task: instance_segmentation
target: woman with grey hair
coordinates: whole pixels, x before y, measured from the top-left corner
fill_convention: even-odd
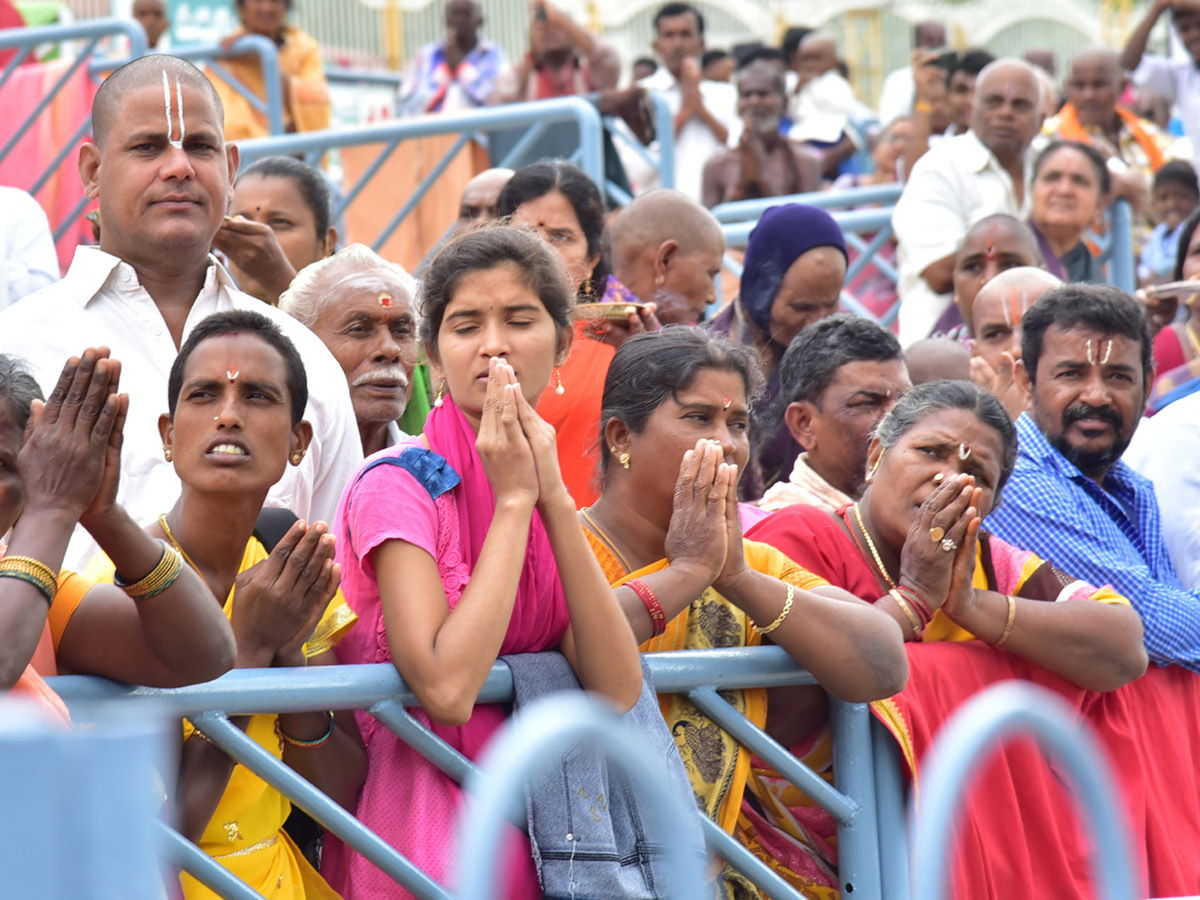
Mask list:
[[[297,318],[321,338],[346,373],[365,456],[397,443],[406,432],[420,432],[430,407],[427,375],[424,364],[418,366],[416,280],[400,266],[389,262],[362,244],[354,244],[301,270],[280,299],[280,308]]]

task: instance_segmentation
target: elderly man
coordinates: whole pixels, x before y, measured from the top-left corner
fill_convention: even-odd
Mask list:
[[[710,158],[724,149],[737,122],[737,94],[731,84],[702,80],[699,61],[704,51],[704,16],[688,3],[671,2],[661,7],[655,15],[655,37],[653,48],[663,64],[654,74],[638,83],[643,88],[660,92],[665,99],[674,117],[675,141],[675,186],[693,200],[700,201],[703,167]],[[657,174],[647,171],[641,160],[623,153],[622,157],[631,178],[642,189],[657,186]]]
[[[1042,125],[1039,78],[1029,64],[1015,59],[1000,59],[985,67],[977,81],[969,132],[941,141],[917,162],[894,211],[893,224],[899,245],[901,307],[899,317],[901,344],[906,346],[928,335],[949,306],[956,249],[972,223],[993,213],[1007,213],[1023,219],[1029,215],[1030,199],[1026,186],[1031,163],[1030,144]]]
[[[980,289],[972,306],[972,321],[966,323],[971,339],[970,377],[973,382],[999,399],[1014,421],[1027,408],[1028,398],[1015,380],[1015,364],[1021,357],[1022,318],[1030,307],[1047,292],[1061,286],[1063,282],[1045,270],[1028,266],[1004,270]]]
[[[899,343],[890,331],[862,317],[839,313],[808,326],[791,342],[781,361],[781,397],[787,399],[784,420],[794,440],[803,449],[786,481],[771,486],[757,505],[771,512],[797,502],[824,507],[834,511],[860,497],[865,483],[867,451],[872,430],[910,383]]]
[[[104,225],[99,248],[80,247],[65,278],[0,313],[0,351],[25,357],[44,390],[52,389],[64,360],[85,346],[107,345],[123,365],[122,382],[131,396],[123,450],[119,500],[137,521],[146,522],[165,510],[179,491],[179,481],[162,451],[156,422],[166,407],[167,378],[181,342],[198,322],[211,313],[239,308],[252,309],[272,319],[296,345],[308,369],[310,395],[304,418],[313,426],[314,439],[301,466],[289,468],[269,496],[268,505],[287,507],[302,518],[332,520],[341,491],[362,458],[345,381],[334,359],[314,335],[289,316],[238,291],[229,275],[208,252],[231,197],[231,180],[239,162],[237,148],[224,142],[221,106],[212,85],[189,61],[153,54],[131,62],[111,75],[98,90],[92,111],[93,142],[81,145],[78,166],[88,197],[98,199]],[[78,531],[66,558],[74,568],[86,562],[95,544]]]
[[[987,517],[987,529],[1008,543],[1030,550],[1092,584],[1108,584],[1130,599],[1143,620],[1145,645],[1151,660],[1160,665],[1176,664],[1200,672],[1200,592],[1183,588],[1163,539],[1163,521],[1152,484],[1121,460],[1145,408],[1153,367],[1150,333],[1141,306],[1128,295],[1110,286],[1076,284],[1050,291],[1033,305],[1023,318],[1022,354],[1016,377],[1031,398],[1031,408],[1018,419],[1019,450],[1015,469],[1004,491],[1003,502]]]
[[[280,299],[280,308],[308,326],[325,344],[346,374],[364,455],[368,456],[398,442],[403,436],[397,423],[409,403],[414,369],[418,356],[415,302],[416,282],[402,267],[386,261],[362,244],[352,244],[332,256],[303,268]]]
[[[723,202],[794,194],[820,190],[822,175],[822,161],[819,155],[780,135],[780,122],[786,108],[786,92],[783,75],[776,64],[760,59],[746,66],[736,74],[735,83],[738,93],[738,114],[742,118],[743,130],[737,147],[718,154],[705,165],[703,179],[703,204],[710,209]]]
[[[604,301],[654,303],[655,311],[639,320],[631,317],[630,328],[633,332],[656,329],[660,324],[696,324],[703,319],[707,305],[715,300],[715,278],[720,274],[726,241],[719,224],[708,211],[677,190],[659,189],[642,195],[622,210],[609,225],[612,273]],[[618,343],[629,335],[627,331],[614,342]]]

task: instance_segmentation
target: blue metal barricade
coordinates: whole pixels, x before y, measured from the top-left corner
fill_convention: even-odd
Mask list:
[[[331,85],[355,85],[366,84],[392,88],[399,91],[403,81],[402,73],[389,70],[379,70],[334,66],[326,66],[324,70],[327,83]]]
[[[167,690],[125,686],[93,678],[70,676],[51,679],[51,684],[84,722],[88,703],[107,699],[133,713],[191,719],[207,736],[403,886],[424,900],[449,900],[451,894],[312,785],[248,738],[227,717],[252,713],[364,708],[456,781],[468,780],[477,768],[404,709],[417,703],[391,665],[252,670],[236,670],[211,683]],[[707,651],[684,651],[646,656],[659,693],[684,692],[752,751],[779,766],[782,775],[813,794],[837,819],[841,870],[845,890],[870,898],[880,896],[879,862],[875,847],[877,830],[868,710],[864,705],[831,702],[837,788],[832,788],[729,706],[716,692],[729,689],[813,683],[811,675],[798,668],[781,648],[765,647]],[[776,900],[801,900],[801,896],[764,863],[708,819],[701,820],[709,848]],[[231,898],[254,897],[206,854],[176,835],[163,837],[166,857],[223,895]],[[496,664],[479,695],[480,703],[505,702],[512,697],[512,677],[507,666]]]
[[[950,850],[953,846],[953,826],[964,803],[971,777],[981,769],[996,748],[1016,736],[1029,735],[1049,754],[1073,791],[1094,845],[1090,860],[1093,884],[1102,900],[1131,900],[1135,896],[1129,843],[1120,826],[1122,820],[1112,772],[1090,732],[1061,698],[1032,684],[1011,682],[995,686],[971,698],[947,723],[922,766],[924,772],[921,803],[915,812],[912,879],[912,895],[923,900],[942,900],[948,895]]]
[[[14,124],[12,130],[0,127],[0,134],[10,135],[0,148],[0,162],[11,154],[19,141],[52,105],[60,93],[82,67],[94,63],[100,43],[105,38],[122,36],[129,40],[131,54],[138,57],[147,51],[145,32],[139,24],[130,20],[103,18],[73,24],[0,30],[0,50],[14,49],[18,51],[0,73],[0,91],[3,91],[17,69],[39,44],[84,41],[75,57],[24,120]],[[79,142],[90,132],[90,114],[84,116],[70,138],[65,141],[53,159],[37,174],[29,185],[18,185],[36,197],[53,174],[77,151]],[[51,223],[56,241],[77,221],[87,202],[85,198],[61,221]]]
[[[620,144],[644,161],[658,173],[659,187],[675,188],[674,129],[674,118],[665,98],[659,92],[651,91],[646,95],[652,109],[655,132],[654,148],[641,144],[624,123],[613,119],[608,122],[608,130],[615,144]],[[609,179],[605,184],[606,194],[619,206],[627,205],[633,199]]]
[[[802,203],[829,210],[846,210],[874,204],[893,208],[901,193],[904,185],[893,183],[882,185],[820,191],[768,198],[722,203],[712,209],[713,214],[721,223],[754,222],[767,210],[775,206],[792,203]]]
[[[356,183],[347,187],[334,212],[334,220],[338,219],[378,172],[395,149],[404,140],[440,135],[456,135],[457,139],[412,194],[405,198],[392,220],[369,243],[377,251],[412,211],[462,148],[473,138],[482,138],[490,129],[527,129],[499,165],[514,168],[531,160],[525,158],[547,126],[557,122],[575,123],[580,135],[578,150],[571,158],[599,186],[604,185],[604,161],[601,118],[593,105],[576,96],[476,110],[471,112],[413,117],[376,124],[241,141],[238,145],[244,164],[269,155],[302,155],[314,164],[328,152],[351,146],[382,144],[383,148]]]

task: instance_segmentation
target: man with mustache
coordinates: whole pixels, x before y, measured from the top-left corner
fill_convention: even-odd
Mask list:
[[[343,370],[348,383],[364,455],[370,455],[397,443],[403,435],[397,423],[409,402],[417,356],[416,280],[398,265],[386,261],[363,244],[352,244],[330,257],[303,268],[280,299],[280,307],[308,326],[326,345]]]
[[[1183,588],[1164,543],[1162,517],[1152,484],[1121,460],[1142,415],[1154,371],[1150,333],[1140,304],[1124,292],[1106,285],[1069,284],[1050,291],[1032,305],[1022,320],[1022,359],[1016,363],[1016,378],[1032,399],[1030,409],[1016,420],[1020,444],[1015,470],[1003,493],[1003,502],[987,517],[987,529],[1003,540],[1053,560],[1074,576],[1096,584],[1109,584],[1133,603],[1144,623],[1144,641],[1151,660],[1160,665],[1176,664],[1200,672],[1200,591]],[[958,453],[972,452],[963,444]]]
[[[88,198],[98,199],[103,225],[99,247],[79,247],[65,278],[0,313],[0,351],[25,358],[45,392],[52,390],[63,363],[81,347],[106,345],[123,366],[121,383],[130,394],[118,499],[140,524],[167,510],[181,489],[172,464],[165,459],[157,423],[166,408],[168,375],[182,341],[201,320],[212,313],[234,309],[255,309],[276,323],[302,353],[311,387],[304,418],[313,426],[314,438],[299,466],[291,466],[269,494],[267,505],[287,508],[303,519],[331,521],[342,489],[362,458],[344,377],[331,355],[314,335],[289,316],[239,291],[209,250],[232,197],[231,183],[239,161],[237,147],[223,140],[223,111],[213,86],[192,63],[157,53],[134,61],[115,71],[97,91],[92,112],[93,140],[79,147],[78,168]],[[79,528],[66,555],[66,566],[76,569],[89,560],[97,545]]]

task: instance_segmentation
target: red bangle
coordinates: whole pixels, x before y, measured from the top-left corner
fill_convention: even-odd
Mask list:
[[[665,632],[666,624],[666,617],[661,605],[651,588],[638,578],[625,582],[625,586],[630,587],[639,597],[643,603],[652,621],[654,637],[661,635]]]
[[[921,621],[923,628],[929,624],[933,616],[933,612],[927,603],[916,591],[908,587],[902,586],[897,586],[897,590],[906,598],[915,611]]]

